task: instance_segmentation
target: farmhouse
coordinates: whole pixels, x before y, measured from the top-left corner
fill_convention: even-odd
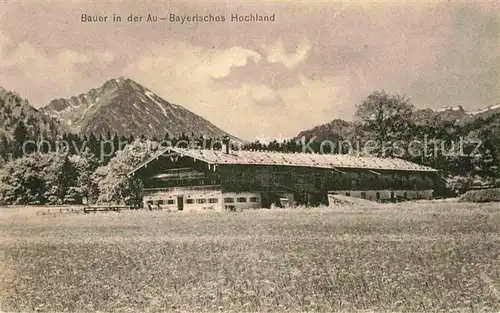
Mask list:
[[[230,150],[227,144],[222,150],[194,149],[171,147],[163,149],[128,173],[141,179],[143,183],[142,196],[143,205],[182,210],[202,209],[215,210],[270,207],[272,203],[285,205],[302,204],[316,205],[327,202],[329,192],[374,200],[394,199],[398,198],[413,199],[431,198],[438,181],[437,170],[400,159],[394,158],[359,157],[350,155],[325,154],[286,153],[237,150]]]

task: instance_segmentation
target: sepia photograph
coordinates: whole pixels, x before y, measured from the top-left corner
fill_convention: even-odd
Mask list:
[[[0,0],[0,312],[500,312],[500,3],[496,1],[292,1],[36,0]]]

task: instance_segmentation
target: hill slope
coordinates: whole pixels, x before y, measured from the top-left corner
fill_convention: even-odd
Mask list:
[[[432,111],[434,114],[444,120],[452,120],[460,122],[462,125],[468,123],[472,122],[478,118],[485,119],[500,112],[500,104],[496,104],[498,105],[493,105],[481,110],[475,111],[466,111],[460,106],[443,108]]]
[[[26,126],[28,134],[33,138],[37,138],[40,134],[45,137],[49,137],[61,132],[63,128],[57,120],[52,119],[30,105],[28,101],[20,97],[20,95],[14,92],[7,90],[0,86],[0,133],[4,133],[6,137],[12,137],[12,132],[18,123],[18,122],[22,121]]]
[[[187,134],[204,135],[210,137],[219,137],[228,134],[205,119],[179,105],[173,104],[161,98],[146,88],[128,78],[119,78],[107,81],[101,87],[93,89],[84,94],[66,99],[55,99],[41,109],[48,115],[58,119],[67,125],[72,132],[84,134],[94,133],[104,135],[109,132],[127,136],[142,136],[162,138],[166,132],[176,137],[183,133]]]
[[[461,106],[444,108],[436,110],[427,109],[417,110],[413,113],[413,119],[416,125],[428,124],[433,125],[438,128],[442,126],[444,122],[450,121],[458,124],[468,130],[475,130],[486,127],[495,121],[500,117],[500,105],[494,105],[478,111],[472,112],[464,110]],[[345,120],[336,119],[328,123],[317,126],[307,130],[301,131],[294,139],[298,140],[303,137],[310,138],[316,135],[319,140],[337,140],[354,138],[356,134],[356,128],[353,122],[343,121]]]
[[[347,139],[352,137],[355,131],[355,127],[353,123],[349,122],[340,119],[336,119],[328,123],[323,124],[301,132],[294,138],[298,140],[305,138],[311,138],[316,136],[318,140],[330,140],[334,141]]]

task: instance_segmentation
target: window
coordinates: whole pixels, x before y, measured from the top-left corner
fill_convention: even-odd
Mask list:
[[[258,202],[259,202],[259,198],[257,197],[250,197],[249,200],[251,202],[255,202],[253,203]]]
[[[323,184],[323,181],[321,176],[317,176],[314,178],[315,183],[314,183],[316,188],[320,189]]]
[[[199,180],[199,185],[204,185],[205,181],[203,180]]]
[[[169,199],[168,201],[167,199],[167,204],[171,205],[174,204],[174,200],[173,199]]]
[[[186,204],[193,204],[194,203],[194,199],[186,199]]]
[[[237,202],[240,203],[246,203],[247,201],[248,200],[244,197],[239,197],[238,199],[237,197]]]
[[[226,197],[228,198],[224,198],[224,202],[227,203],[234,203],[234,198]]]
[[[164,203],[164,201],[162,200],[158,200],[157,204],[159,205],[163,205]]]
[[[197,199],[196,202],[198,204],[202,204],[206,203],[207,200],[205,199]]]
[[[212,178],[211,183],[213,185],[217,184],[217,182],[214,178],[213,180]]]
[[[209,201],[209,203],[218,203],[218,199],[216,198],[210,198]]]
[[[344,195],[349,196],[350,196],[350,193],[348,192]]]
[[[366,199],[366,192],[361,192],[361,198]]]

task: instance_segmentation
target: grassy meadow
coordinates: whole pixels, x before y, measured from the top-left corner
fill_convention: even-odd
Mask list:
[[[478,204],[435,202],[389,205],[377,209],[333,208],[290,210],[260,210],[232,213],[177,213],[138,211],[85,214],[35,208],[0,208],[0,311],[5,312],[163,312],[167,311],[188,312],[500,312],[500,205],[496,204]]]

